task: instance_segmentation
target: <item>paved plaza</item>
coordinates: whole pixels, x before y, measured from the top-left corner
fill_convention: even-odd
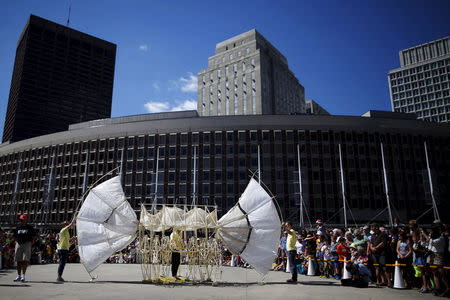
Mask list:
[[[299,283],[294,285],[285,283],[290,274],[282,272],[270,272],[267,277],[265,286],[258,284],[258,277],[255,271],[250,269],[223,267],[221,283],[216,287],[207,284],[192,285],[188,284],[164,285],[142,284],[140,265],[112,264],[104,264],[95,271],[99,276],[95,283],[90,283],[88,275],[80,264],[67,264],[64,276],[66,283],[55,283],[57,265],[36,265],[31,267],[27,273],[27,283],[13,283],[16,273],[12,270],[0,270],[0,300],[13,299],[113,299],[209,299],[281,299],[285,300],[294,299],[381,299],[385,300],[390,299],[431,299],[435,296],[419,294],[416,290],[398,290],[383,288],[370,287],[366,289],[360,289],[349,287],[342,287],[338,281],[331,279],[322,279],[318,277],[299,276]]]

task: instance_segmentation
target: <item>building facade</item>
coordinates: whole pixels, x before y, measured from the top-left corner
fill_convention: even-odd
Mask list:
[[[299,172],[301,179],[302,193],[309,219],[321,218],[329,223],[343,223],[343,217],[339,210],[342,204],[339,145],[342,151],[342,168],[348,206],[358,223],[367,222],[386,207],[382,154],[383,150],[393,215],[404,220],[417,217],[432,206],[425,151],[427,145],[430,170],[438,208],[448,207],[450,196],[448,181],[450,177],[450,132],[448,124],[427,123],[409,119],[405,114],[385,112],[371,112],[362,117],[315,115],[268,115],[199,117],[196,111],[188,111],[135,116],[100,120],[71,125],[69,130],[0,146],[0,224],[7,225],[16,221],[19,214],[28,213],[35,223],[55,224],[71,218],[85,190],[107,172],[120,167],[126,197],[135,209],[139,211],[140,203],[151,203],[156,196],[158,203],[192,203],[194,196],[199,204],[218,204],[220,216],[235,204],[248,183],[250,176],[259,169],[262,180],[275,196],[280,205],[283,218],[298,221],[300,195]],[[449,209],[441,209],[441,219],[449,219]],[[430,211],[421,221],[433,220]],[[382,222],[387,220],[386,212],[378,217]]]
[[[400,51],[400,68],[389,71],[388,76],[392,110],[396,112],[404,112],[416,114],[417,118],[421,120],[446,123],[450,122],[450,37],[446,37],[441,39]]]
[[[304,89],[295,76],[289,69],[287,59],[259,33],[255,29],[247,32],[221,42],[216,45],[215,55],[208,59],[208,68],[198,72],[198,103],[197,110],[201,116],[242,115],[305,113]]]
[[[306,110],[306,114],[323,115],[329,115],[329,112],[326,110],[315,101],[313,100],[306,100],[305,103]]]
[[[116,49],[116,45],[89,35],[35,16],[31,15],[19,39],[17,47],[3,135],[3,142],[13,142],[59,131],[66,131],[70,124],[84,121],[111,117],[111,109]]]

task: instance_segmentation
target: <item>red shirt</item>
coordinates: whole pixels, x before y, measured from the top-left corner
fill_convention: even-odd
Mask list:
[[[338,244],[336,248],[336,251],[338,255],[339,261],[343,261],[348,259],[349,255],[349,251],[347,247],[346,246],[342,244]]]

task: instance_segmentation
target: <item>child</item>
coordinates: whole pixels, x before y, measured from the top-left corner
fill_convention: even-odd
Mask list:
[[[338,270],[337,268],[338,273],[337,276],[340,277],[336,279],[340,279],[342,275],[342,267],[344,263],[344,262],[348,261],[349,257],[349,250],[347,246],[346,245],[346,239],[343,237],[339,237],[337,241],[338,241],[338,244],[336,248],[336,253],[337,251],[339,261],[338,266]]]
[[[331,243],[327,240],[326,239],[321,249],[321,251],[323,254],[323,271],[322,275],[324,278],[328,278],[333,275],[331,274],[333,273],[332,266],[331,262],[333,258],[333,256],[331,252],[330,244]]]

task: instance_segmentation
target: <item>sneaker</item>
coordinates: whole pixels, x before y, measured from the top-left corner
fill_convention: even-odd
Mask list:
[[[20,281],[22,282],[26,282],[25,276],[22,276]]]
[[[286,282],[291,283],[296,283],[297,281],[298,280],[289,279],[287,280],[286,281]]]
[[[14,280],[14,282],[17,282],[22,280],[22,276],[20,275],[18,275]]]

